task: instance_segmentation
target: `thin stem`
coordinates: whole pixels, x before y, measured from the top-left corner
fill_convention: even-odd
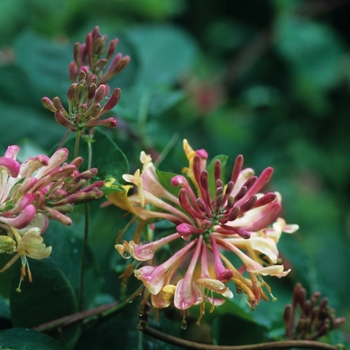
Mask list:
[[[60,149],[63,146],[71,131],[72,130],[68,129],[67,130],[64,136],[60,142],[56,150]]]
[[[165,333],[159,331],[151,327],[148,327],[145,322],[139,322],[138,329],[144,333],[152,337],[173,345],[179,346],[186,349],[214,350],[258,350],[281,349],[290,349],[294,348],[307,349],[312,349],[337,350],[336,346],[331,345],[314,341],[300,340],[291,340],[285,341],[267,342],[258,344],[231,346],[221,346],[199,343],[178,338]]]
[[[159,155],[154,164],[155,167],[158,167],[163,160],[174,146],[178,140],[179,138],[179,133],[174,133],[174,134],[163,150]]]
[[[33,328],[37,331],[42,332],[46,332],[60,328],[66,328],[87,319],[92,318],[93,321],[98,315],[100,319],[107,317],[120,311],[127,305],[129,304],[129,300],[125,300],[125,301],[121,303],[115,302],[97,307],[92,309],[83,311],[70,315],[54,320],[45,323]]]
[[[79,285],[78,306],[78,310],[82,312],[83,306],[84,284],[84,269],[86,254],[88,240],[89,230],[89,203],[85,203],[84,206],[85,212],[84,231],[84,235],[82,247],[81,257],[80,264]],[[92,154],[91,139],[89,138],[87,142],[88,146],[88,169],[92,168],[91,167],[92,159]],[[76,140],[76,144],[79,143],[79,140]]]
[[[75,145],[74,152],[74,158],[78,157],[79,151],[79,146],[81,133],[80,131],[76,131]]]
[[[84,229],[84,236],[82,246],[81,258],[80,263],[79,285],[78,306],[78,310],[82,312],[83,305],[84,283],[84,269],[87,246],[88,237],[89,229],[89,205],[88,203],[84,203],[85,214]]]
[[[88,150],[88,169],[90,169],[92,165],[92,142],[93,136],[90,132],[90,134],[87,140]]]

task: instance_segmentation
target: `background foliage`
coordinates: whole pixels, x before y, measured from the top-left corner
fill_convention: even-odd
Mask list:
[[[301,281],[310,293],[319,290],[330,299],[330,304],[343,316],[349,316],[350,267],[349,222],[350,123],[348,115],[350,107],[350,34],[348,24],[350,5],[348,1],[276,0],[247,1],[173,0],[75,0],[1,0],[0,5],[0,147],[3,152],[9,144],[20,144],[22,159],[39,152],[49,154],[54,144],[59,142],[65,131],[41,105],[41,98],[59,96],[64,100],[69,83],[68,65],[72,58],[72,43],[84,40],[86,34],[97,24],[109,38],[119,37],[118,51],[133,58],[127,68],[109,83],[122,89],[122,98],[112,114],[118,119],[118,127],[101,136],[101,145],[110,150],[109,140],[113,140],[129,159],[131,172],[138,166],[138,156],[141,150],[161,156],[160,169],[178,173],[186,163],[181,148],[181,140],[186,137],[194,148],[205,148],[211,157],[220,154],[228,154],[230,167],[237,154],[244,154],[246,165],[260,171],[270,165],[276,169],[270,187],[282,193],[284,206],[283,215],[287,222],[300,224],[300,230],[292,236],[284,236],[280,243],[281,253],[293,270],[290,276],[273,285],[278,303],[261,304],[253,314],[244,307],[244,303],[238,296],[214,313],[206,316],[204,325],[195,332],[190,329],[183,335],[201,337],[211,325],[211,337],[221,344],[244,344],[245,340],[222,331],[222,324],[235,321],[238,315],[259,328],[255,333],[264,338],[281,335],[281,315],[283,307],[290,300],[292,287],[296,281]],[[37,265],[31,262],[34,278],[40,280],[40,291],[48,285],[57,284],[57,294],[64,299],[65,309],[59,301],[37,318],[26,321],[26,309],[34,303],[44,303],[38,293],[37,300],[25,300],[26,291],[34,287],[27,284],[11,304],[12,320],[7,302],[18,281],[17,266],[0,276],[0,327],[30,327],[50,320],[49,312],[57,318],[76,311],[76,297],[78,265],[83,223],[82,210],[77,207],[73,215],[74,225],[68,229],[51,222],[45,238],[46,243],[54,247],[52,257]],[[125,261],[118,257],[113,247],[118,231],[126,222],[119,210],[109,207],[99,210],[101,202],[91,204],[92,225],[87,265],[85,307],[92,307],[115,301],[136,289],[138,283],[132,280],[126,291],[121,289],[118,277],[125,267]],[[137,330],[137,299],[129,308],[91,328],[72,327],[62,343],[69,348],[85,349],[87,343],[95,349],[103,349],[106,344],[122,344],[129,349],[136,348],[141,340],[148,349],[166,348],[147,337],[139,338]],[[175,315],[168,312],[160,314],[163,327],[178,335],[182,332]],[[118,149],[114,149],[119,166],[116,177],[127,171],[128,165]],[[95,166],[102,162],[104,151],[100,149],[95,152]],[[7,257],[0,256],[3,265]],[[12,273],[16,277],[11,287]]]

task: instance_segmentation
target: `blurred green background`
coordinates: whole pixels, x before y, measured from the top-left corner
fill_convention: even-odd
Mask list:
[[[181,147],[181,140],[186,137],[194,149],[205,148],[212,158],[219,153],[229,155],[231,165],[238,154],[244,154],[246,166],[255,168],[258,174],[267,166],[274,166],[275,173],[268,189],[279,191],[283,197],[283,217],[290,223],[298,223],[301,229],[291,237],[286,235],[280,242],[281,254],[293,270],[289,283],[301,280],[310,292],[320,290],[330,298],[332,306],[338,309],[338,315],[350,317],[350,214],[350,172],[350,45],[350,1],[320,0],[251,0],[245,1],[181,0],[1,0],[0,5],[0,142],[3,151],[9,144],[20,144],[23,160],[35,149],[47,153],[65,134],[64,128],[56,124],[53,115],[42,107],[40,98],[60,96],[64,101],[69,84],[68,65],[72,59],[72,44],[76,41],[83,42],[87,33],[96,25],[110,38],[119,37],[118,51],[131,56],[131,64],[109,84],[122,89],[122,98],[112,114],[118,119],[119,126],[109,134],[127,155],[134,169],[141,149],[160,157],[160,169],[179,172],[186,164]]]

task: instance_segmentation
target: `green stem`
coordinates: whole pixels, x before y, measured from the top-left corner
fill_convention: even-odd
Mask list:
[[[80,141],[81,131],[76,131],[75,145],[74,152],[74,158],[78,157],[79,151],[79,145]]]
[[[68,328],[68,327],[87,319],[92,318],[94,321],[97,315],[100,318],[104,318],[120,311],[127,305],[128,305],[128,301],[125,301],[121,303],[116,302],[104,305],[88,310],[83,311],[70,315],[42,324],[33,328],[37,331],[42,332],[46,332],[51,331],[57,329]]]
[[[154,166],[157,168],[163,160],[168,154],[174,146],[178,140],[179,139],[179,135],[178,133],[174,133],[174,134],[168,143],[162,151],[155,162],[154,161]]]
[[[82,246],[81,258],[80,263],[79,285],[78,306],[78,311],[82,311],[83,307],[84,285],[84,269],[87,247],[89,231],[89,204],[85,202],[84,207],[85,211],[84,232],[84,236]],[[92,168],[91,167],[92,159],[92,152],[91,139],[89,138],[87,142],[88,146],[88,169]]]
[[[78,306],[78,310],[82,312],[83,306],[84,284],[84,269],[87,246],[89,227],[89,205],[88,203],[84,203],[85,214],[84,229],[84,236],[82,245],[82,249],[80,263],[79,284]]]
[[[60,142],[56,150],[60,149],[64,144],[71,131],[72,130],[68,129],[67,130],[64,136]]]
[[[290,349],[294,348],[303,349],[312,349],[337,350],[336,346],[331,345],[315,341],[299,340],[278,341],[274,342],[267,342],[259,344],[242,345],[234,346],[221,346],[199,343],[178,338],[165,333],[159,331],[153,328],[148,326],[145,322],[140,322],[137,328],[144,333],[152,337],[160,340],[167,343],[181,347],[185,349],[216,350],[258,350],[281,349]]]

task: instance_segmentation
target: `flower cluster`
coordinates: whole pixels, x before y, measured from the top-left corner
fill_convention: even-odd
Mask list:
[[[69,67],[69,73],[72,84],[68,90],[68,111],[64,108],[60,98],[56,97],[52,100],[47,97],[42,97],[43,106],[54,113],[56,121],[61,125],[68,128],[74,132],[79,131],[99,125],[111,128],[116,127],[116,121],[114,118],[100,119],[102,115],[114,108],[118,102],[122,91],[118,88],[115,88],[110,95],[110,87],[105,83],[111,78],[123,70],[130,60],[130,56],[123,56],[120,52],[113,57],[118,41],[118,39],[113,39],[109,44],[108,49],[105,48],[107,41],[107,36],[100,34],[98,26],[94,30],[87,35],[85,44],[77,43],[74,46],[74,60]],[[104,73],[104,69],[111,58],[113,59]],[[101,103],[104,101],[107,101],[102,107]],[[102,56],[106,53],[105,57]]]
[[[328,299],[324,298],[320,301],[321,292],[314,292],[310,299],[306,299],[306,291],[300,283],[296,283],[293,293],[292,304],[288,304],[285,308],[284,315],[284,320],[286,328],[286,337],[289,339],[294,339],[316,340],[338,327],[345,322],[345,318],[341,317],[336,317],[333,309],[328,306]],[[298,310],[300,308],[299,319],[296,321]]]
[[[175,307],[186,312],[192,305],[201,305],[201,319],[205,309],[205,302],[209,302],[212,306],[220,305],[228,298],[232,298],[233,294],[228,283],[233,280],[238,293],[244,292],[252,309],[263,299],[268,300],[266,291],[272,295],[269,287],[262,277],[268,275],[282,277],[288,274],[283,265],[278,264],[278,254],[277,243],[282,232],[293,232],[298,229],[298,225],[287,225],[279,216],[281,209],[281,195],[275,192],[259,193],[272,177],[273,169],[267,168],[257,177],[252,169],[243,169],[243,156],[238,156],[234,164],[230,180],[225,185],[223,181],[223,165],[218,158],[209,172],[207,168],[207,152],[203,150],[194,151],[184,139],[184,150],[190,165],[185,171],[185,175],[176,175],[171,180],[171,185],[179,189],[178,196],[174,196],[162,184],[150,157],[142,152],[143,171],[137,170],[134,175],[123,175],[124,180],[132,184],[123,186],[121,190],[108,196],[109,202],[138,216],[144,222],[152,222],[156,219],[166,219],[176,224],[176,232],[146,244],[140,244],[139,231],[132,241],[116,245],[117,251],[123,256],[128,255],[139,261],[145,262],[144,266],[134,270],[134,275],[142,281],[151,297],[152,305],[156,308],[169,307],[172,296]],[[156,254],[157,250],[177,240],[182,242],[181,247],[165,262],[159,263]],[[234,253],[240,260],[240,266],[236,267],[225,255],[225,251]],[[133,185],[137,187],[137,193],[127,196]]]
[[[68,149],[59,149],[50,157],[39,155],[28,159],[21,164],[16,159],[20,148],[14,145],[8,147],[4,155],[0,159],[0,253],[16,254],[0,271],[4,271],[21,256],[22,262],[22,280],[26,274],[26,268],[28,268],[30,281],[31,277],[26,256],[36,259],[43,259],[51,253],[51,247],[46,247],[41,236],[48,224],[48,219],[55,219],[66,225],[70,225],[72,221],[66,214],[72,211],[74,204],[85,202],[102,197],[102,191],[103,181],[99,181],[89,184],[89,180],[98,173],[96,168],[81,172],[78,169],[83,160],[79,157],[69,163],[65,163],[68,157]]]

